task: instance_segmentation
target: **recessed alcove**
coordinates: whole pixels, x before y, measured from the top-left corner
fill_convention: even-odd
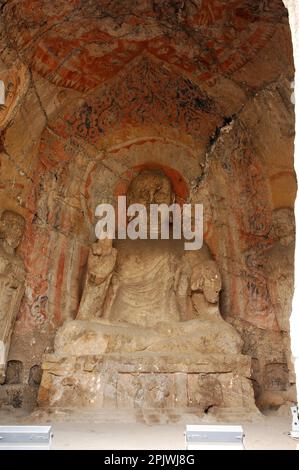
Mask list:
[[[297,187],[294,163],[295,112],[293,102],[294,62],[289,13],[281,0],[265,2],[240,0],[168,2],[84,2],[78,6],[75,0],[58,3],[8,0],[2,8],[0,74],[6,88],[6,105],[0,109],[1,149],[0,174],[0,262],[4,267],[0,275],[0,406],[16,393],[16,383],[10,381],[11,367],[21,361],[24,369],[18,380],[18,406],[26,407],[26,403],[46,410],[62,407],[129,409],[134,413],[153,408],[156,414],[192,412],[216,417],[277,412],[284,415],[296,401],[296,379],[290,345],[290,318],[293,297],[295,229],[294,205]],[[177,203],[204,204],[204,248],[186,269],[184,252],[173,258],[173,251],[163,248],[159,256],[154,250],[124,247],[124,241],[114,241],[108,251],[95,250],[95,209],[100,202],[116,205],[118,195],[126,195],[133,181],[145,172],[159,173],[168,180],[172,195]],[[93,296],[83,308],[89,274],[103,265],[103,255],[110,257],[104,284],[94,285]],[[212,307],[204,305],[204,284],[217,271],[222,283]],[[126,308],[129,298],[139,306],[138,315],[154,319],[141,325]],[[201,280],[195,303],[191,288],[193,268]],[[109,317],[106,303],[115,294]],[[184,274],[185,285],[181,288],[176,278]],[[198,305],[192,313],[188,310],[190,302]],[[206,306],[209,310],[212,320],[207,320]],[[123,275],[130,270],[129,282]],[[207,266],[202,273],[197,266]],[[170,316],[177,309],[185,311]]]

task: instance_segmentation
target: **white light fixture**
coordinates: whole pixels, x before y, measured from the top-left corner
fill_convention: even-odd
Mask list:
[[[185,435],[185,444],[186,450],[244,450],[243,440],[245,435],[242,426],[226,425],[187,425]]]
[[[291,406],[292,418],[293,418],[292,425],[291,437],[298,439],[299,439],[299,411],[297,406],[293,406],[292,408]]]
[[[24,426],[0,426],[0,451],[3,450],[50,450],[52,442],[53,434],[51,426],[36,426],[26,425]]]

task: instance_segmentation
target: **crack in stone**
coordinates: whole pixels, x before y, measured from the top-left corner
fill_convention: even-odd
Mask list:
[[[288,104],[280,91],[279,85],[282,81],[283,77],[279,80],[275,79],[270,81],[257,91],[251,93],[251,95],[241,106],[237,111],[231,115],[223,117],[223,122],[221,126],[217,126],[214,133],[210,138],[205,155],[205,159],[202,165],[202,174],[197,178],[192,188],[194,192],[197,192],[209,173],[209,166],[218,142],[223,136],[223,134],[230,132],[234,125],[238,124],[242,129],[243,133],[248,134],[248,128],[242,123],[241,116],[246,107],[253,101],[259,97],[263,92],[273,92],[278,93],[286,108]],[[239,147],[237,145],[235,149],[236,151]],[[275,90],[273,90],[272,86],[275,86]]]
[[[47,126],[49,119],[46,110],[44,109],[42,101],[36,87],[35,80],[33,76],[33,73],[30,67],[29,69],[30,79],[32,86],[34,92],[39,104],[41,110],[44,116],[46,121],[46,125],[45,128]]]

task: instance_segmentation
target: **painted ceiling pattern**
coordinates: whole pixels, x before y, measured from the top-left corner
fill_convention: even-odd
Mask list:
[[[129,64],[137,57],[147,54],[161,60],[170,67],[181,71],[199,83],[205,81],[212,81],[218,74],[229,76],[250,60],[267,42],[274,33],[276,25],[287,14],[280,0],[80,0],[8,0],[3,7],[3,15],[6,26],[6,34],[12,47],[17,50],[20,57],[36,72],[56,85],[70,88],[83,92],[92,90],[117,74],[125,65]]]
[[[178,74],[172,74],[162,68],[156,68],[154,64],[145,57],[131,68],[120,72],[117,80],[104,85],[99,97],[90,97],[76,111],[66,112],[55,126],[55,131],[64,135],[75,135],[94,145],[110,132],[130,126],[134,128],[144,126],[156,127],[161,130],[161,126],[169,125],[191,135],[194,139],[206,141],[213,132],[216,126],[221,120],[221,116],[217,109],[216,103],[211,99],[194,83]]]

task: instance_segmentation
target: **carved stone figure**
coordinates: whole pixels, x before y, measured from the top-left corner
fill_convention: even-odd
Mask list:
[[[218,306],[219,296],[221,289],[221,276],[217,265],[210,253],[208,247],[204,244],[200,251],[192,252],[186,252],[183,257],[183,261],[179,273],[179,278],[176,291],[181,307],[181,315],[182,319],[198,318],[202,319],[211,315],[220,315]]]
[[[140,204],[146,207],[147,211],[147,220],[149,223],[150,211],[150,204],[165,204],[169,206],[174,202],[175,198],[169,178],[160,170],[143,170],[133,179],[128,189],[127,196],[127,202],[128,206],[132,204]],[[160,232],[160,226],[158,226],[156,231]]]
[[[288,332],[290,327],[289,322],[294,284],[294,260],[295,238],[295,223],[293,210],[288,208],[281,208],[274,211],[273,216],[271,234],[275,241],[273,247],[266,253],[264,261],[267,274],[267,281],[270,299],[275,312],[276,318],[279,326],[282,331]]]
[[[183,240],[126,240],[114,241],[114,249],[110,240],[100,241],[92,245],[88,262],[86,281],[77,319],[66,321],[56,334],[54,346],[55,354],[45,360],[43,377],[39,393],[39,403],[53,405],[70,403],[75,406],[83,401],[91,405],[110,408],[141,409],[163,408],[204,409],[211,407],[230,407],[232,395],[236,406],[244,406],[244,394],[247,401],[245,405],[250,410],[255,409],[251,384],[248,379],[251,359],[241,355],[243,343],[237,331],[220,316],[218,303],[221,281],[219,270],[206,244],[200,251],[185,252]],[[131,184],[128,193],[128,204],[141,203],[148,208],[150,203],[160,203],[171,204],[174,199],[171,183],[162,172],[142,171]]]
[[[14,322],[18,312],[24,291],[25,269],[22,261],[15,251],[20,242],[24,232],[25,222],[22,216],[11,211],[6,210],[2,214],[0,220],[0,383],[4,382],[6,365]]]
[[[81,300],[77,319],[82,320],[86,319],[91,320],[103,316],[105,308],[108,308],[108,297],[107,297],[112,275],[115,265],[117,253],[116,249],[112,247],[112,240],[106,239],[103,240],[99,240],[92,245],[88,260],[87,272],[82,299]]]
[[[148,240],[118,240],[113,248],[110,240],[99,241],[92,246],[88,262],[87,275],[78,315],[75,322],[68,322],[61,328],[56,337],[55,346],[56,350],[67,352],[74,351],[89,354],[148,351],[167,352],[226,352],[230,353],[240,351],[242,342],[234,329],[221,318],[219,311],[218,302],[221,285],[220,273],[216,264],[213,260],[207,246],[196,252],[185,252],[183,240]],[[168,205],[175,201],[170,181],[163,172],[146,170],[140,173],[132,182],[128,191],[128,204],[136,203],[145,205],[148,209],[151,203],[164,203]]]
[[[163,241],[144,240],[136,241],[125,240],[117,243],[118,256],[116,268],[113,278],[117,287],[115,291],[115,297],[109,317],[106,315],[112,322],[123,322],[148,327],[153,325],[161,321],[180,321],[180,316],[179,311],[176,301],[176,297],[174,287],[174,281],[175,273],[179,260],[175,253],[171,252],[171,244],[167,240]]]

